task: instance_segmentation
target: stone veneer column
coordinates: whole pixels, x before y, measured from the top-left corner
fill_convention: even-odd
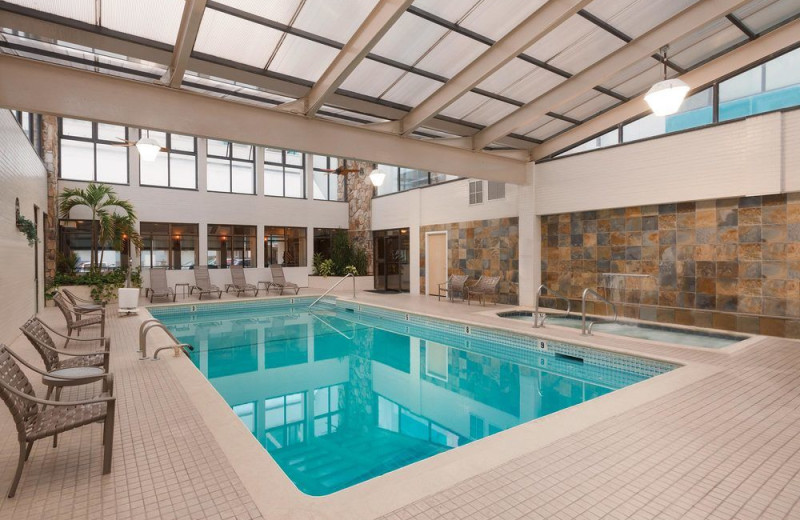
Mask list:
[[[46,249],[45,253],[45,281],[52,280],[55,276],[56,272],[58,245],[58,172],[59,161],[58,154],[59,150],[58,135],[58,120],[56,116],[42,115],[41,138],[44,164],[47,172],[47,218],[44,223]]]
[[[345,160],[345,168],[352,169],[360,169],[361,171],[347,174],[347,199],[349,207],[349,232],[351,240],[366,251],[368,262],[367,269],[371,275],[373,268],[373,250],[371,214],[371,203],[374,191],[373,187],[369,179],[369,175],[375,163],[361,161]]]

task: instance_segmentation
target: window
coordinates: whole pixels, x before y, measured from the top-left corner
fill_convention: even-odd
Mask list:
[[[304,167],[304,155],[297,151],[264,148],[264,187],[265,195],[294,198],[305,198]]]
[[[230,193],[255,194],[255,146],[209,139],[207,143],[208,156],[207,163],[207,191]]]
[[[124,146],[127,135],[126,127],[66,118],[61,118],[60,123],[60,178],[71,180],[120,184],[128,184],[128,147]]]
[[[289,267],[294,266],[307,266],[306,247],[306,228],[294,227],[265,227],[264,243],[265,257],[266,265],[278,264]]]
[[[564,156],[619,144],[619,128],[615,128],[610,131],[595,138],[593,138],[559,155],[560,156]]]
[[[208,239],[207,264],[209,268],[227,268],[232,265],[241,265],[245,267],[256,267],[257,263],[255,243],[256,239],[256,226],[222,225],[208,224]]]
[[[314,399],[314,436],[318,437],[334,433],[338,430],[342,423],[345,400],[345,388],[343,384],[339,384],[315,389],[313,393]]]
[[[314,228],[313,255],[321,254],[324,259],[331,258],[331,251],[333,236],[342,229],[330,228]]]
[[[34,141],[33,126],[34,128],[34,117],[33,113],[14,110],[10,111],[14,117],[20,125],[25,134],[30,142],[33,143]]]
[[[487,199],[492,200],[505,199],[505,183],[489,181],[487,191]]]
[[[399,178],[399,167],[379,164],[377,169],[386,175],[383,184],[376,189],[376,194],[380,196],[400,191]]]
[[[474,181],[469,181],[469,205],[479,204],[483,202],[483,181],[479,180]]]
[[[146,268],[193,269],[197,263],[199,251],[198,244],[198,224],[192,224],[140,222],[140,233],[143,244],[140,253],[141,267]]]
[[[378,169],[386,175],[384,182],[375,192],[379,196],[414,189],[457,179],[460,178],[458,176],[431,172],[408,168],[386,165],[378,165]]]
[[[306,415],[305,398],[305,392],[265,399],[264,406],[265,446],[269,452],[289,446],[303,443],[305,439],[304,424]]]
[[[255,433],[256,424],[255,415],[256,403],[252,402],[238,405],[233,405],[232,408],[235,413],[242,421],[251,433]]]
[[[651,114],[623,126],[622,130],[623,142],[628,142],[705,125],[713,123],[713,94],[712,89],[708,88],[689,97],[683,102],[678,112],[669,116],[656,116]]]
[[[60,256],[58,269],[63,272],[75,272],[82,273],[89,272],[91,266],[92,220],[59,220],[59,250]],[[103,271],[111,270],[119,266],[127,266],[127,256],[120,251],[115,251],[110,243],[100,244],[99,243],[97,260]],[[67,260],[73,253],[76,257],[76,264],[67,266],[61,259]]]
[[[196,137],[152,131],[148,131],[146,135],[157,141],[161,146],[166,148],[167,152],[160,152],[154,161],[148,161],[140,160],[140,186],[154,186],[191,189],[197,189],[197,146]]]
[[[339,165],[339,159],[333,157],[313,155],[313,166],[314,170],[313,175],[314,180],[313,187],[315,200],[346,201],[346,176],[322,170],[335,170]]]

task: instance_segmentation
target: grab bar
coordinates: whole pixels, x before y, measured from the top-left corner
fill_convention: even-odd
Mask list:
[[[349,277],[353,278],[353,299],[357,298],[356,297],[356,285],[355,276],[351,273],[349,273],[339,280],[327,290],[318,298],[310,304],[308,308],[312,307],[341,283]]]
[[[565,317],[568,317],[571,311],[571,303],[569,299],[561,293],[550,288],[543,284],[538,288],[535,300],[534,321],[533,327],[536,328],[543,327],[547,316],[543,314],[541,322],[539,324],[539,299],[542,295],[542,291],[545,290],[560,299],[566,301],[567,307]]]
[[[180,342],[163,323],[156,319],[149,319],[142,322],[139,329],[139,351],[141,355],[139,359],[143,360],[147,359],[147,335],[150,330],[155,329],[160,329],[166,332],[169,337],[175,342],[175,345],[165,347],[161,347],[156,350],[153,360],[157,360],[158,352],[166,348],[174,348],[177,357],[179,348],[187,348],[190,350],[195,350],[192,346],[188,344]]]
[[[612,322],[616,322],[618,317],[616,305],[602,296],[596,291],[590,288],[586,288],[582,294],[582,304],[581,308],[582,318],[582,335],[591,335],[591,330],[594,322],[591,322],[587,329],[586,322],[586,301],[587,295],[591,294],[600,300],[611,306],[614,314]]]
[[[313,313],[308,313],[313,317],[320,321],[320,322],[348,340],[351,341],[354,339],[341,331],[337,328],[330,324],[325,320],[321,317]]]

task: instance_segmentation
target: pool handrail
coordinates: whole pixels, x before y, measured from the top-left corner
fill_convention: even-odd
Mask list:
[[[539,323],[539,300],[542,294],[542,291],[545,290],[560,299],[566,301],[567,307],[564,317],[569,317],[571,310],[571,301],[565,296],[563,294],[548,287],[544,284],[541,284],[538,289],[535,298],[534,319],[534,323],[533,327],[536,328],[543,327],[546,319],[548,315],[543,315],[542,318],[541,323]]]
[[[179,341],[163,323],[156,319],[152,318],[144,321],[140,324],[139,333],[139,350],[140,356],[139,360],[143,360],[148,359],[147,354],[147,335],[149,331],[155,328],[161,329],[166,332],[170,339],[174,341],[176,345],[171,345],[157,348],[154,354],[153,360],[157,360],[158,351],[169,348],[174,348],[177,356],[179,352],[178,349],[186,349],[193,350],[194,348],[190,345]]]
[[[589,288],[585,288],[582,294],[582,303],[581,308],[582,320],[581,335],[591,335],[591,330],[595,322],[591,321],[587,329],[586,320],[586,301],[587,295],[591,294],[600,300],[611,306],[614,314],[612,322],[616,322],[618,317],[616,305],[601,295],[596,290]]]
[[[312,307],[341,283],[349,277],[353,278],[353,299],[356,299],[356,282],[355,277],[352,273],[348,273],[334,284],[328,289],[319,297],[315,301],[310,304],[308,308]]]

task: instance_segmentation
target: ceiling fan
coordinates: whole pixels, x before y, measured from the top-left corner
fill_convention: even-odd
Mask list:
[[[350,173],[357,173],[362,170],[359,168],[344,168],[342,165],[334,169],[324,169],[318,168],[317,171],[321,171],[329,173],[334,173],[338,175]]]
[[[141,138],[136,142],[118,137],[117,139],[121,141],[120,143],[115,143],[112,145],[117,146],[130,147],[135,146],[139,152],[143,161],[154,161],[159,152],[168,152],[169,149],[160,145],[156,140],[149,137],[149,130],[146,137]]]
[[[385,178],[385,174],[378,169],[376,163],[369,175],[370,182],[376,187],[381,186]],[[363,168],[345,168],[340,166],[335,169],[317,169],[317,171],[322,171],[339,175],[349,173],[359,173],[363,172]]]

